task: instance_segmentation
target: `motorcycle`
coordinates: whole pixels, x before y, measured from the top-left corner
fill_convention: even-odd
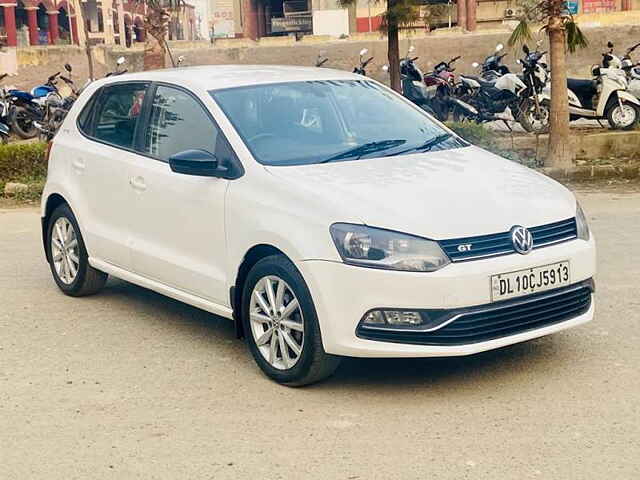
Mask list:
[[[517,75],[507,72],[490,82],[480,77],[461,75],[457,93],[461,99],[477,109],[479,113],[476,119],[479,123],[500,120],[510,129],[509,121],[515,120],[521,122],[522,118],[521,113],[523,105],[527,99],[524,95],[527,91],[527,86]],[[474,61],[473,66],[478,67],[478,63]],[[510,115],[506,114],[509,109]]]
[[[630,55],[640,46],[640,42],[627,49],[627,50],[622,59],[621,64],[622,68],[625,72],[629,83],[628,87],[628,91],[637,98],[640,98],[640,63],[634,63]]]
[[[454,86],[452,74],[453,70],[450,64],[456,61],[459,57],[453,59],[448,63],[442,61],[430,75],[425,77],[415,62],[419,57],[410,57],[415,50],[415,46],[410,46],[405,57],[400,63],[400,71],[403,96],[411,101],[427,112],[441,121],[447,121],[451,111],[462,112],[459,114],[474,118],[478,113],[474,107],[463,101],[452,96],[452,90]],[[386,65],[384,69],[389,70]]]
[[[12,106],[9,120],[11,128],[17,135],[24,139],[34,138],[38,133],[38,130],[33,122],[38,120],[42,121],[44,116],[46,102],[51,99],[61,99],[56,86],[57,80],[61,72],[57,73],[49,77],[46,83],[35,87],[30,92],[14,89],[8,90]]]
[[[550,77],[546,60],[546,51],[537,51],[531,52],[528,46],[524,43],[523,48],[524,57],[516,62],[522,66],[522,81],[526,85],[526,89],[522,93],[523,100],[520,106],[520,117],[519,122],[527,132],[544,133],[548,132],[550,111],[550,96],[543,94],[550,80]],[[541,42],[538,42],[537,47],[539,48]]]
[[[366,77],[366,68],[371,61],[372,61],[374,57],[371,57],[365,60],[365,56],[368,52],[368,49],[364,48],[359,53],[359,65],[354,68],[352,72]]]
[[[7,88],[3,86],[4,87],[0,87],[0,142],[4,144],[8,143],[10,134],[10,119],[11,103]],[[0,82],[5,79],[8,75],[7,73],[0,75]]]
[[[38,130],[39,140],[46,141],[51,140],[61,125],[64,119],[78,96],[80,92],[76,87],[74,82],[71,78],[72,74],[72,66],[68,63],[63,66],[68,73],[69,77],[60,74],[59,78],[66,84],[58,89],[59,98],[53,96],[47,99],[44,106],[44,114],[42,119],[34,121],[34,124]]]
[[[107,77],[121,75],[125,73],[127,73],[128,69],[122,69],[121,71],[122,64],[123,66],[126,62],[126,61],[125,57],[120,56],[116,61],[116,70],[114,71],[109,72],[104,76]],[[184,57],[182,57],[183,59],[184,61]]]

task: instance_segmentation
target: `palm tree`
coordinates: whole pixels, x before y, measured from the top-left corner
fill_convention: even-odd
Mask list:
[[[565,9],[565,0],[526,0],[521,3],[524,12],[517,27],[513,31],[508,43],[512,45],[525,42],[531,40],[533,36],[530,29],[530,23],[538,23],[542,25],[542,30],[546,32],[549,38],[549,49],[551,73],[551,99],[549,125],[549,145],[546,165],[556,167],[567,168],[571,166],[575,153],[572,149],[569,140],[570,133],[566,62],[567,50],[572,53],[579,47],[586,47],[588,43],[571,15]]]
[[[399,33],[400,27],[413,25],[421,19],[420,10],[420,0],[386,0],[387,8],[382,17],[381,30],[387,34],[388,44],[388,54],[390,82],[391,88],[401,93],[400,67],[399,66],[400,61],[399,44]],[[339,3],[344,7],[354,4],[357,0],[339,0]],[[374,0],[378,2],[385,0]]]

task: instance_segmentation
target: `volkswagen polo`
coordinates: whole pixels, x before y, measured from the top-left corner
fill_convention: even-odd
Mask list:
[[[265,66],[215,66],[137,73],[108,78],[90,84],[75,103],[49,148],[49,170],[41,208],[44,247],[54,280],[63,293],[77,297],[99,292],[109,274],[235,321],[238,337],[244,336],[257,365],[273,380],[290,386],[317,382],[333,373],[342,357],[419,357],[469,355],[546,335],[590,321],[594,311],[595,244],[580,206],[566,188],[535,171],[471,145],[398,94],[369,78],[329,69]]]

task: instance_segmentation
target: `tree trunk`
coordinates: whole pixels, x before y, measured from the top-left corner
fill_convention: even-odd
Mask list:
[[[549,19],[548,28],[550,47],[551,87],[551,101],[549,125],[550,129],[548,155],[545,162],[545,166],[565,168],[571,167],[574,154],[570,140],[569,113],[567,83],[565,37],[562,19],[558,16],[553,16]]]
[[[390,81],[390,85],[392,89],[402,94],[400,75],[399,32],[397,19],[395,15],[394,8],[396,5],[396,0],[388,0],[387,21],[388,50],[388,54]]]
[[[143,66],[144,71],[166,68],[166,39],[168,27],[169,13],[166,9],[160,8],[154,8],[149,5],[144,24],[146,29]]]

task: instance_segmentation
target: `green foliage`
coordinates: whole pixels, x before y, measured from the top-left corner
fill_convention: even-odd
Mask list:
[[[586,48],[588,46],[588,42],[585,36],[580,29],[573,19],[571,19],[565,23],[565,30],[566,34],[567,46],[570,52],[574,53],[578,47],[582,48]]]
[[[523,44],[533,41],[533,35],[530,28],[529,24],[527,20],[521,17],[521,20],[513,31],[507,42],[510,47],[512,47],[517,44]]]
[[[46,177],[47,166],[45,161],[46,143],[13,143],[15,144],[0,145],[0,181],[4,182],[13,181],[26,178],[41,178]]]

